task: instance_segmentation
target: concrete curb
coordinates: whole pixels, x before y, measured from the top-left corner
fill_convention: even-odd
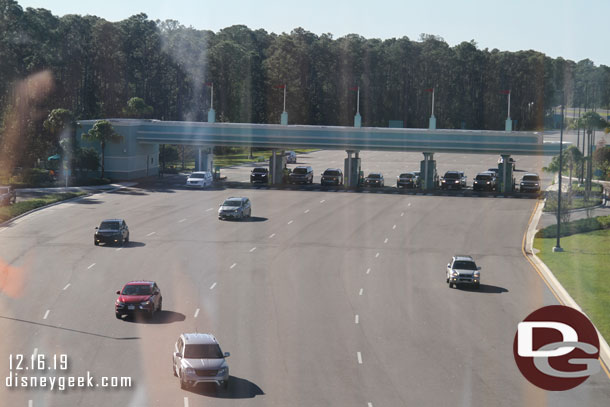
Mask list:
[[[527,231],[523,249],[526,257],[538,272],[548,286],[562,305],[566,305],[579,311],[586,315],[586,314],[560,283],[545,263],[534,253],[533,246],[534,238],[537,231],[536,226],[541,216],[545,201],[542,201],[541,205],[539,200],[534,213],[530,220]],[[600,359],[606,367],[604,369],[609,376],[608,369],[610,367],[610,347],[605,339],[596,328],[600,344]]]
[[[63,200],[56,202],[43,206],[36,208],[0,223],[0,227],[6,227],[11,224],[15,221],[19,219],[27,216],[33,213],[61,204],[75,201],[86,198],[92,195],[97,192],[99,193],[112,192],[116,191],[124,187],[127,187],[135,185],[135,183],[130,183],[131,185],[111,184],[115,186],[111,189],[93,190],[85,195]],[[69,192],[75,192],[73,191],[66,191]]]

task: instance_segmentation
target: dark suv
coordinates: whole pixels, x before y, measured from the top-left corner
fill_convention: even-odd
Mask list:
[[[419,185],[419,180],[418,176],[414,173],[413,172],[409,172],[407,173],[403,173],[398,176],[397,181],[397,188],[417,188]]]
[[[321,180],[321,185],[343,185],[343,174],[341,170],[337,169],[329,168],[322,173]]]
[[[117,243],[122,245],[124,243],[129,242],[129,229],[126,223],[123,219],[108,219],[101,222],[100,226],[95,228],[96,230],[94,237],[94,243],[96,246],[100,243]]]
[[[450,189],[454,188],[456,189],[460,189],[464,186],[465,182],[465,177],[463,176],[463,172],[455,171],[447,171],[441,179],[441,189]]]
[[[0,206],[14,204],[16,201],[16,193],[13,187],[11,186],[0,186]]]
[[[125,315],[132,316],[138,313],[142,313],[150,318],[157,312],[162,310],[162,297],[161,292],[157,284],[153,281],[131,281],[124,286],[123,289],[116,292],[119,296],[115,302],[115,312],[116,318],[120,319]]]
[[[289,174],[289,180],[291,184],[302,183],[304,184],[309,183],[309,184],[313,183],[313,171],[312,167],[308,166],[298,166]]]
[[[477,174],[473,182],[473,190],[487,190],[494,191],[497,187],[497,181],[494,173],[490,172],[484,172]]]
[[[540,192],[540,179],[538,175],[534,173],[526,173],[522,178],[520,184],[520,192],[530,191],[531,192]]]
[[[253,183],[258,182],[267,183],[268,181],[268,169],[264,167],[257,167],[252,170],[250,177],[250,182]]]

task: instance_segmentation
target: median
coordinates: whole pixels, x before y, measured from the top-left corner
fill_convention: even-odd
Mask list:
[[[537,256],[548,266],[561,284],[582,308],[606,339],[610,339],[610,315],[608,311],[610,307],[610,261],[610,216],[601,216],[596,218],[584,219],[567,223],[562,225],[562,233],[561,246],[564,252],[553,252],[553,248],[556,244],[556,225],[550,226],[538,232],[534,241],[534,248],[538,250]]]
[[[48,194],[41,197],[18,202],[12,205],[0,207],[0,222],[6,221],[28,212],[32,210],[65,200],[74,198],[88,194],[88,192],[82,191],[78,191],[74,192],[68,192]]]

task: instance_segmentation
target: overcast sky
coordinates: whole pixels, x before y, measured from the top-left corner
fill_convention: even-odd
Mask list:
[[[439,0],[401,1],[323,0],[294,1],[264,0],[255,1],[243,0],[206,1],[200,0],[114,0],[94,1],[72,0],[17,0],[22,7],[45,8],[60,16],[67,14],[96,15],[111,21],[118,21],[143,11],[153,20],[174,19],[187,26],[215,31],[236,24],[243,24],[253,29],[261,28],[274,33],[289,32],[297,26],[317,34],[332,33],[335,38],[354,32],[368,38],[387,38],[407,36],[416,41],[422,33],[440,35],[451,45],[475,39],[479,47],[512,51],[534,49],[555,58],[559,56],[576,61],[588,58],[599,64],[610,65],[610,0]]]

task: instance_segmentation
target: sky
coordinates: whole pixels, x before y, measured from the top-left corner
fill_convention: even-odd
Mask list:
[[[330,33],[337,38],[353,32],[367,38],[388,38],[406,36],[416,41],[422,33],[439,35],[452,46],[464,41],[475,40],[479,48],[499,49],[504,51],[535,50],[554,58],[559,56],[576,61],[589,58],[597,65],[610,65],[610,0],[422,0],[418,1],[358,0],[283,0],[214,0],[114,0],[94,1],[72,0],[17,0],[22,7],[46,8],[56,15],[61,16],[66,14],[95,15],[112,22],[143,12],[152,20],[174,19],[186,26],[215,31],[233,25],[242,24],[254,29],[262,28],[269,32],[282,33],[300,27],[315,34]]]

